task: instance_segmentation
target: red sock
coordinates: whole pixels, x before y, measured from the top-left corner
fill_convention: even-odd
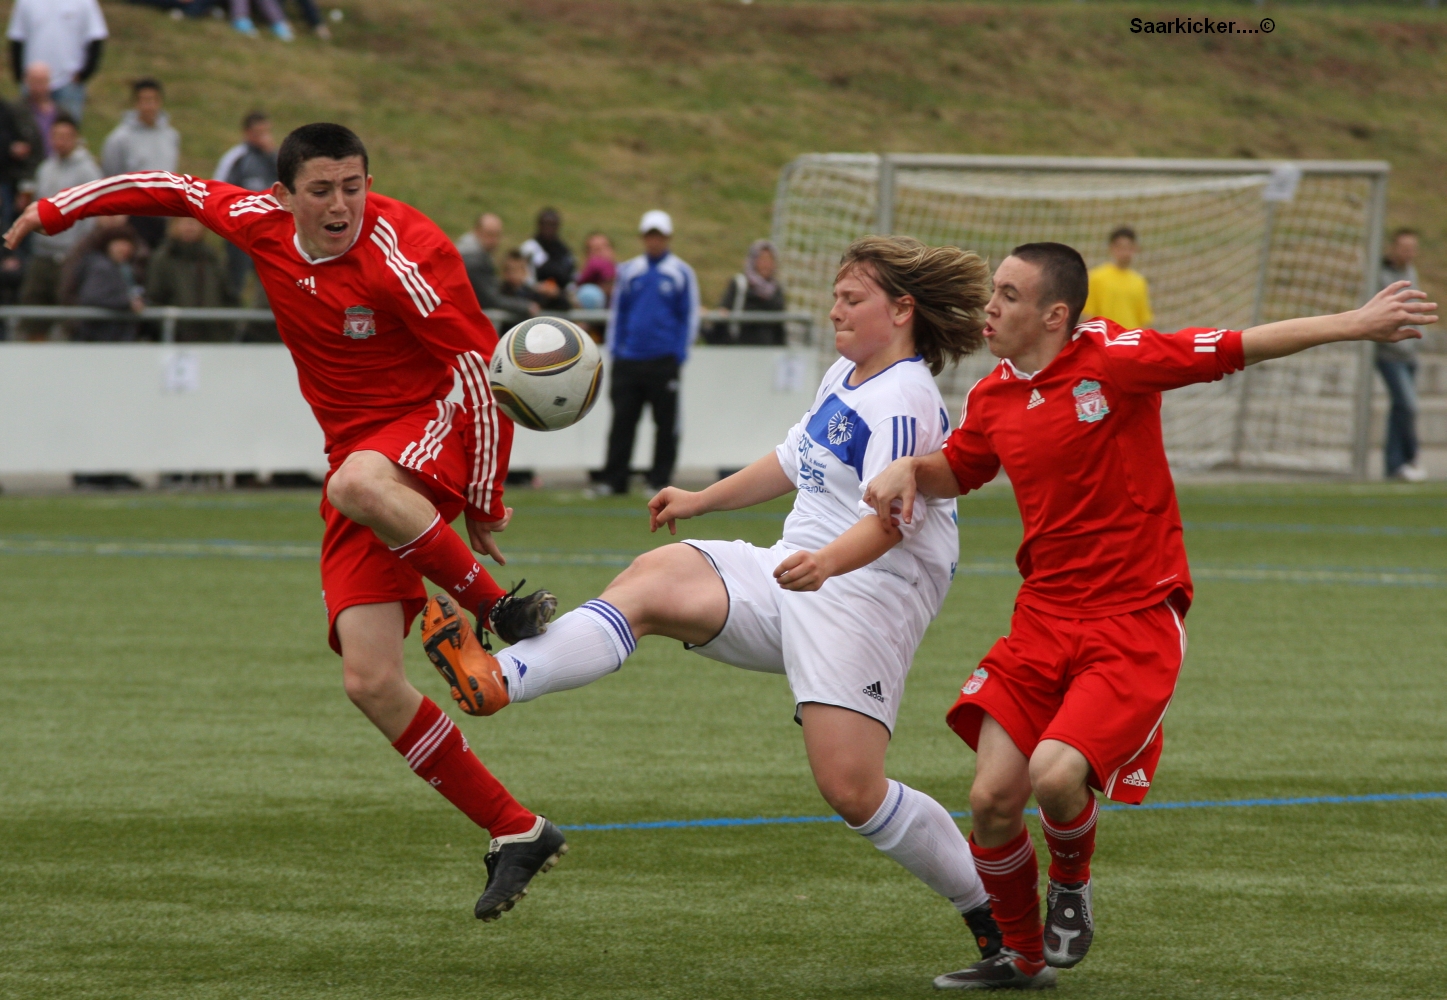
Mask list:
[[[1090,876],[1090,860],[1094,850],[1098,803],[1092,795],[1090,802],[1081,813],[1067,824],[1055,825],[1041,812],[1040,816],[1045,837],[1051,856],[1048,875],[1051,879],[1060,883],[1073,883],[1087,881]]]
[[[1039,910],[1038,863],[1028,829],[1022,829],[1021,834],[1001,847],[987,848],[979,846],[971,835],[969,842],[977,870],[991,900],[993,914],[1002,932],[1004,946],[1017,952],[1033,962],[1043,962],[1043,926]]]
[[[483,622],[495,603],[505,592],[479,563],[465,542],[444,522],[439,514],[425,531],[411,542],[391,550],[422,575],[443,587],[458,600],[462,607],[477,614]]]
[[[424,697],[417,713],[403,734],[393,745],[407,760],[412,769],[478,825],[495,837],[528,832],[535,824],[536,816],[522,806],[484,766],[470,749],[460,730],[430,699]]]

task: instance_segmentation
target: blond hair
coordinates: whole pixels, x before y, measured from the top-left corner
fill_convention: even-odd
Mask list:
[[[841,258],[835,282],[862,267],[892,300],[911,295],[915,302],[913,335],[917,352],[923,357],[933,374],[939,374],[945,366],[979,349],[983,344],[984,308],[991,295],[991,276],[987,263],[975,252],[948,246],[930,246],[907,236],[866,236],[852,242]]]

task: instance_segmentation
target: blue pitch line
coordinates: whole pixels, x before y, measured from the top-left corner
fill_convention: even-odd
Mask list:
[[[1447,792],[1418,792],[1414,793],[1386,793],[1346,796],[1318,796],[1146,803],[1141,805],[1101,804],[1100,811],[1177,810],[1181,809],[1274,807],[1308,805],[1447,800]],[[629,823],[576,824],[559,826],[562,830],[595,832],[604,831],[737,827],[769,825],[786,825],[842,822],[842,818],[836,815],[820,816],[797,816],[645,821]],[[971,815],[967,810],[949,813],[954,818],[966,818]],[[1025,809],[1026,814],[1038,816],[1038,809]]]

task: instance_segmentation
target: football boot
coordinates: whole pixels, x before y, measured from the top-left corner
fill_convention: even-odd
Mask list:
[[[936,989],[967,989],[988,990],[1009,989],[1032,990],[1056,987],[1057,974],[1055,969],[1042,962],[1033,962],[1011,949],[1003,948],[992,957],[983,959],[964,969],[936,977],[932,982]]]
[[[989,901],[967,912],[962,915],[974,938],[982,959],[989,959],[999,953],[1003,946],[1002,933],[993,916]]]
[[[510,699],[503,673],[496,659],[479,642],[471,626],[446,594],[432,596],[424,608],[422,623],[422,643],[427,656],[448,684],[453,698],[465,713],[476,716],[490,716],[508,704]]]
[[[480,623],[510,645],[524,639],[534,637],[545,632],[548,624],[556,612],[558,600],[551,592],[541,589],[523,597],[516,596],[525,583],[525,578],[509,592],[497,600],[485,617],[479,615]]]
[[[569,849],[562,832],[544,817],[539,816],[533,828],[527,833],[494,838],[484,859],[488,875],[486,886],[475,907],[475,917],[486,922],[494,920],[513,907],[528,891],[529,883],[535,875],[549,871]]]
[[[1092,885],[1090,881],[1062,884],[1051,879],[1049,883],[1043,940],[1045,961],[1054,968],[1072,968],[1085,958],[1093,939]]]

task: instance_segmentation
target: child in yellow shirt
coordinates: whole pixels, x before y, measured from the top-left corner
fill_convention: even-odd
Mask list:
[[[1090,270],[1088,297],[1082,313],[1083,317],[1103,317],[1114,321],[1129,330],[1147,327],[1153,319],[1146,279],[1130,267],[1139,246],[1134,230],[1126,226],[1120,226],[1110,234],[1109,245],[1112,261]]]

